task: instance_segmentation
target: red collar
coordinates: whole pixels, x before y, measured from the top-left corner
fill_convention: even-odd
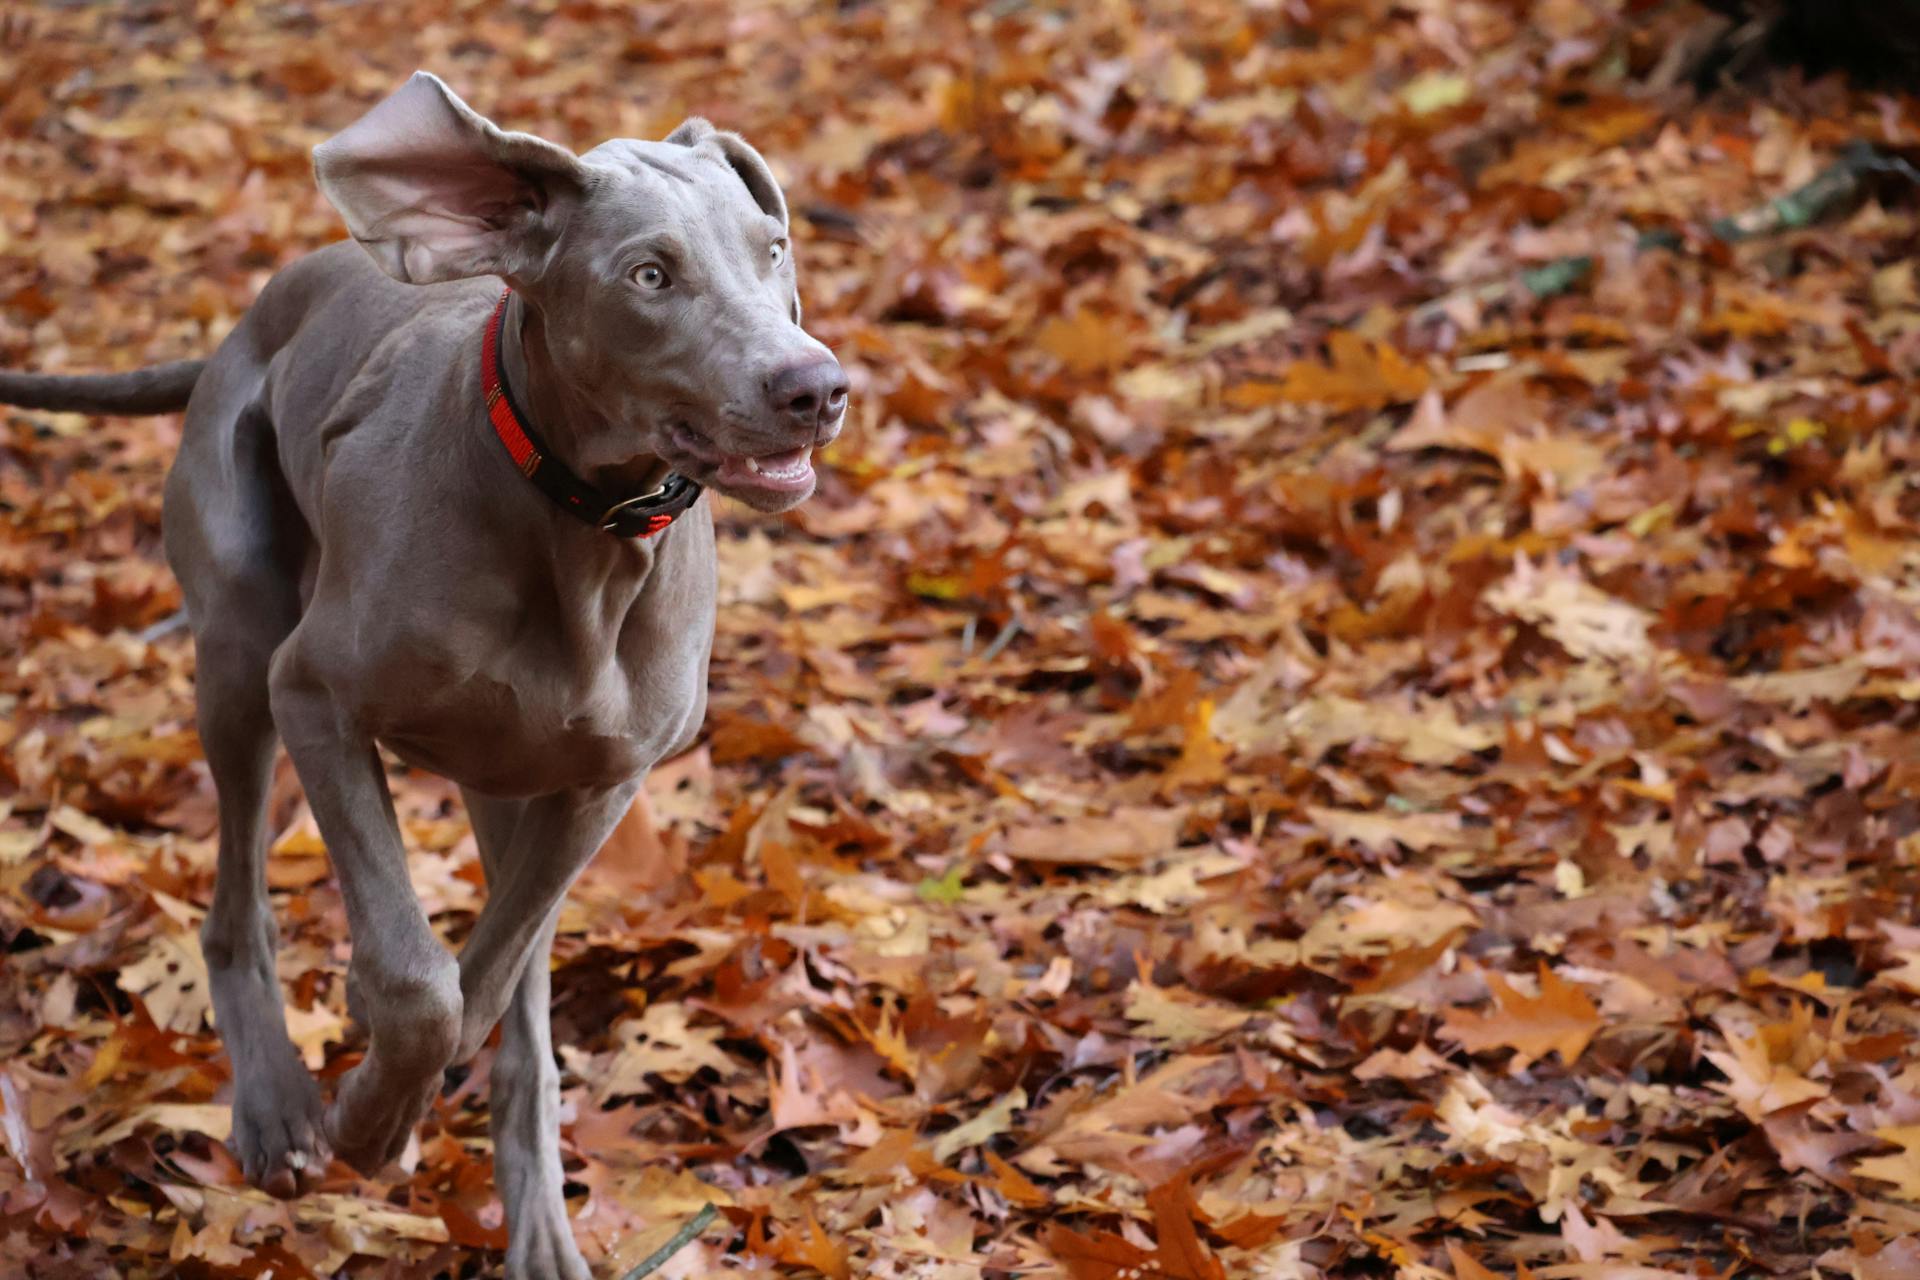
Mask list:
[[[510,288],[503,293],[484,330],[481,362],[483,391],[489,422],[517,468],[560,507],[579,519],[621,537],[648,538],[662,531],[699,499],[703,486],[673,472],[653,491],[623,500],[613,500],[572,472],[548,450],[517,405],[507,382],[499,354],[508,302],[513,292]]]

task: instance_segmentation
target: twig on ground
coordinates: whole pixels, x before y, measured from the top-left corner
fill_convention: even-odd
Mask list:
[[[1920,186],[1920,169],[1899,155],[1884,152],[1867,141],[1849,143],[1837,159],[1799,188],[1737,214],[1713,220],[1706,229],[1721,242],[1736,244],[1806,227],[1846,213],[1868,194],[1873,178],[1891,176]],[[1520,272],[1517,279],[1497,280],[1456,290],[1419,306],[1411,315],[1415,323],[1425,322],[1464,295],[1484,304],[1502,301],[1520,287],[1541,301],[1568,291],[1585,280],[1595,268],[1595,257],[1583,254],[1556,258]],[[1679,251],[1685,247],[1684,237],[1671,227],[1656,227],[1640,234],[1635,251],[1657,250]]]
[[[653,1273],[702,1232],[718,1215],[718,1209],[712,1204],[707,1204],[663,1245],[626,1274],[622,1280],[638,1280]]]

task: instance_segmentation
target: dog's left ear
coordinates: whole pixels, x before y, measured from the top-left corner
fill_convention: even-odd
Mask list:
[[[502,130],[468,106],[435,76],[418,71],[403,87],[314,151],[315,174],[322,191],[343,215],[353,236],[389,274],[404,282],[423,283],[486,275],[514,278],[536,271],[555,238],[554,202],[580,194],[588,182],[587,168],[567,149],[532,135]]]
[[[686,120],[666,137],[666,142],[694,148],[704,145],[712,145],[740,178],[760,208],[779,222],[784,229],[789,225],[787,206],[778,183],[761,154],[736,133],[718,130],[706,119],[695,116]]]

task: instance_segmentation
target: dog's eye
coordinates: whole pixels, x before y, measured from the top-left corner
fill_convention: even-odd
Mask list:
[[[787,242],[783,240],[774,240],[770,246],[770,257],[772,265],[777,269],[785,262],[787,254]]]
[[[651,290],[660,290],[668,287],[670,283],[668,276],[662,267],[656,263],[649,262],[641,265],[634,270],[633,278],[641,287]]]

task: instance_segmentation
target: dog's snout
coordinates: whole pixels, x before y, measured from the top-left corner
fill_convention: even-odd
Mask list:
[[[829,355],[787,367],[771,375],[767,387],[770,406],[777,415],[789,417],[799,423],[810,425],[831,421],[845,407],[849,386],[847,378],[838,362]]]

